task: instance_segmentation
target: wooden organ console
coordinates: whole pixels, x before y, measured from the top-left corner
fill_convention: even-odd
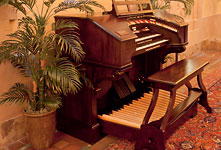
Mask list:
[[[113,0],[113,11],[100,16],[86,17],[70,15],[62,16],[56,16],[54,20],[67,20],[76,22],[79,26],[80,37],[83,43],[83,48],[86,54],[83,64],[86,69],[86,74],[93,84],[95,88],[84,87],[80,92],[75,95],[64,96],[63,107],[57,113],[57,128],[62,131],[91,143],[93,143],[100,139],[104,133],[126,138],[137,141],[134,149],[138,149],[146,148],[159,150],[164,148],[164,141],[174,132],[176,128],[191,116],[196,115],[196,107],[198,99],[200,98],[200,104],[204,105],[209,113],[211,109],[208,105],[206,97],[206,91],[201,78],[201,73],[203,69],[208,63],[199,63],[195,60],[184,60],[162,70],[161,64],[164,63],[165,56],[170,53],[180,53],[185,51],[185,46],[188,42],[187,38],[188,26],[178,17],[167,13],[163,11],[153,12],[150,0],[136,0],[132,1],[126,0]],[[200,88],[194,89],[188,81],[197,75],[198,82]],[[190,91],[187,95],[175,91],[182,85],[186,85]]]

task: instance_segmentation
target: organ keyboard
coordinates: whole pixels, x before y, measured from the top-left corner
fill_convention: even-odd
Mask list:
[[[83,44],[82,46],[86,54],[83,64],[86,69],[87,76],[92,82],[95,88],[84,87],[80,92],[75,95],[70,94],[63,97],[63,107],[57,111],[57,127],[58,129],[91,143],[93,143],[100,139],[104,133],[126,138],[133,140],[140,139],[136,145],[137,150],[149,139],[148,146],[153,146],[153,149],[163,149],[164,145],[164,141],[175,129],[179,124],[181,116],[187,115],[189,118],[196,110],[196,102],[198,98],[205,99],[205,89],[193,90],[187,80],[181,84],[186,84],[190,92],[188,96],[180,93],[176,93],[177,85],[168,85],[167,89],[161,90],[158,95],[158,87],[159,83],[152,85],[151,76],[161,70],[161,66],[164,61],[167,54],[172,53],[180,53],[185,51],[185,47],[188,43],[188,25],[176,16],[168,14],[164,11],[153,12],[150,0],[141,0],[131,1],[125,0],[117,1],[113,0],[113,11],[101,16],[93,16],[95,17],[68,15],[56,16],[55,21],[61,20],[72,21],[76,22],[79,27],[79,34]],[[182,65],[175,69],[170,77],[173,78],[181,73],[175,71],[185,67],[187,70],[181,72],[185,73],[191,70],[197,75],[201,88],[201,76],[199,75],[205,65],[200,65],[192,69],[190,64],[181,63]],[[194,77],[192,73],[180,76],[179,82],[187,78],[186,76]],[[128,12],[122,11],[117,7],[125,6]],[[202,103],[206,105],[206,100],[202,100]],[[153,77],[153,83],[157,81]],[[163,76],[169,75],[169,72]]]

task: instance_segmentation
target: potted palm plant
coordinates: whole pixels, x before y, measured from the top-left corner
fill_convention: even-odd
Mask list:
[[[44,149],[52,144],[55,130],[55,111],[62,103],[61,98],[59,94],[65,94],[70,92],[75,93],[79,91],[84,81],[86,80],[80,70],[80,63],[85,54],[81,47],[81,42],[77,33],[77,26],[74,22],[62,21],[53,24],[53,29],[47,32],[46,27],[49,23],[49,19],[61,11],[72,8],[78,9],[89,14],[93,13],[92,5],[100,8],[104,7],[92,0],[81,0],[77,1],[73,0],[69,0],[62,2],[55,6],[55,0],[41,0],[42,4],[37,5],[37,0],[9,0],[4,1],[0,0],[0,4],[8,4],[13,6],[20,12],[22,13],[22,18],[18,20],[18,28],[16,32],[8,35],[9,40],[3,41],[0,46],[0,62],[9,61],[16,67],[21,70],[22,74],[32,79],[32,86],[31,88],[21,83],[16,83],[10,88],[8,92],[2,94],[0,98],[0,104],[9,103],[25,104],[24,110],[25,124],[27,132],[27,136],[33,148],[40,150]],[[60,57],[65,54],[68,54],[72,61],[65,57]],[[64,29],[59,33],[54,33],[58,29]]]

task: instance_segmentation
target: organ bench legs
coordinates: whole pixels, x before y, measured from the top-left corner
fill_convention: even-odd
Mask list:
[[[152,150],[164,150],[165,148],[165,143],[163,132],[157,128],[153,126],[147,125],[142,125],[140,130],[137,135],[136,141],[135,150],[141,150],[145,149]]]
[[[207,111],[207,113],[212,113],[212,110],[208,104],[207,96],[207,92],[205,87],[202,81],[202,74],[201,73],[197,75],[197,79],[198,83],[199,86],[202,91],[202,96],[201,94],[199,104],[201,104]]]

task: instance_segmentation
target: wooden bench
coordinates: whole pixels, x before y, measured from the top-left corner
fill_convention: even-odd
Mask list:
[[[197,59],[184,59],[154,74],[147,79],[151,82],[152,87],[157,91],[157,89],[161,89],[165,90],[170,91],[170,102],[168,107],[167,112],[161,125],[161,131],[165,131],[169,119],[171,119],[177,116],[181,113],[189,106],[200,98],[200,99],[199,103],[206,108],[207,112],[210,113],[212,112],[211,109],[208,104],[207,97],[207,92],[202,80],[202,72],[205,66],[208,65],[208,62],[202,62],[201,60]],[[189,93],[189,96],[185,102],[184,102],[175,109],[173,111],[174,100],[176,95],[176,91],[178,88],[182,86],[182,85],[186,85],[188,89]],[[199,88],[192,88],[192,84],[188,81],[197,76],[197,80]]]
[[[153,96],[151,104],[148,110],[147,116],[145,116],[144,121],[145,122],[141,127],[141,131],[139,137],[136,141],[136,149],[141,149],[145,147],[145,136],[148,134],[152,134],[150,130],[150,125],[159,128],[160,132],[156,130],[154,137],[151,142],[157,145],[162,145],[152,148],[155,149],[163,149],[165,141],[174,131],[188,119],[193,116],[197,113],[197,103],[198,103],[205,107],[208,113],[212,112],[208,104],[207,98],[207,94],[206,89],[202,81],[202,72],[207,64],[208,66],[208,62],[203,62],[198,59],[184,59],[164,69],[163,69],[148,77],[148,81],[151,83],[151,87],[153,87]],[[146,124],[150,118],[150,116],[154,110],[156,104],[159,99],[158,97],[159,93],[159,89],[169,91],[170,95],[169,101],[166,112],[163,118],[157,123]],[[185,100],[175,107],[174,107],[177,91],[177,89],[184,85],[188,88],[188,96]],[[197,77],[198,88],[193,88],[190,82],[194,77]],[[161,143],[157,143],[157,141],[161,141]],[[164,139],[160,139],[161,136]]]

